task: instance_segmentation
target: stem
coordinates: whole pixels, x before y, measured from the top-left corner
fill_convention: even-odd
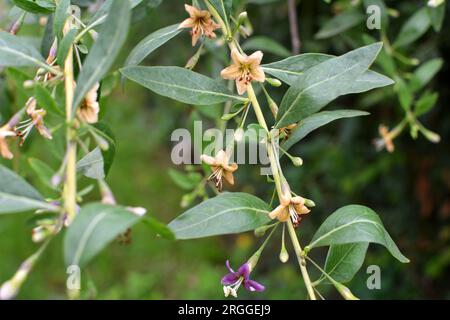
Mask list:
[[[73,108],[74,86],[73,63],[73,47],[71,46],[69,50],[68,55],[65,61],[64,73],[65,79],[66,109],[66,121],[67,129],[66,131],[67,155],[66,176],[63,193],[64,205],[65,211],[67,215],[66,225],[70,225],[74,219],[76,214],[76,196],[77,192],[76,169],[77,151],[76,132],[73,126],[73,120],[72,116]]]
[[[298,24],[297,15],[296,4],[296,0],[288,0],[288,8],[289,20],[291,37],[292,49],[292,53],[295,55],[299,54],[301,45],[300,38],[298,30]]]
[[[314,291],[308,272],[306,268],[306,262],[303,256],[303,252],[302,250],[293,226],[291,220],[289,220],[286,222],[288,226],[288,230],[291,238],[300,268],[304,281],[306,287],[310,298],[312,300],[316,300],[316,297]]]

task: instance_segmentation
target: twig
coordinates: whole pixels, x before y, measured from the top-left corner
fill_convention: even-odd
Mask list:
[[[299,34],[298,29],[298,21],[297,17],[296,0],[288,0],[288,12],[289,16],[290,32],[291,36],[292,52],[295,55],[299,54],[300,52],[301,43]]]

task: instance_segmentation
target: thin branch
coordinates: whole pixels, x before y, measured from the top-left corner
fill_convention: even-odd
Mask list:
[[[298,28],[297,10],[296,7],[296,0],[288,0],[288,10],[289,16],[290,32],[291,36],[292,52],[295,55],[299,54],[300,52],[301,43]]]

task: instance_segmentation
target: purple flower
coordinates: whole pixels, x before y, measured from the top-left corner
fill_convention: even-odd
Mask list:
[[[250,279],[251,267],[250,263],[246,262],[236,271],[231,268],[228,259],[225,264],[230,272],[222,278],[221,282],[224,287],[224,292],[226,297],[231,294],[232,296],[237,297],[237,291],[242,284],[246,290],[253,292],[257,291],[258,292],[264,291],[265,287],[259,283],[255,281]]]

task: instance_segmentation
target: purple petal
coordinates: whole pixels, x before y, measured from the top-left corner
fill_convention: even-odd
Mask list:
[[[261,284],[253,280],[246,280],[248,281],[244,281],[244,286],[248,291],[255,292],[261,292],[265,290],[265,287]]]
[[[235,271],[231,268],[229,260],[226,261],[226,266],[230,272],[230,273],[234,273]]]
[[[249,279],[250,271],[250,267],[249,263],[245,263],[239,268],[237,272],[242,276],[243,276],[245,280],[247,280]]]
[[[240,278],[240,274],[236,273],[235,271],[224,276],[221,280],[222,285],[226,285],[227,286],[235,284],[239,279]]]

